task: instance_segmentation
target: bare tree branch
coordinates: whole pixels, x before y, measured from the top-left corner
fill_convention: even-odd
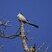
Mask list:
[[[0,38],[4,38],[13,39],[20,36],[20,33],[17,33],[19,34],[7,36],[3,34],[0,34]]]
[[[8,25],[8,24],[10,21],[5,21],[3,20],[3,21],[0,21],[0,26],[3,26],[5,30],[7,27],[12,27],[11,25]],[[4,22],[3,21],[4,21]]]
[[[15,38],[20,36],[18,35],[12,35],[10,36],[0,36],[2,38],[14,39]]]

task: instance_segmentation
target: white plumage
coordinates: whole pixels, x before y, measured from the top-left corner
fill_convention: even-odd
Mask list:
[[[20,21],[27,21],[25,17],[24,17],[20,12],[17,16]]]
[[[23,15],[24,14],[19,13],[17,16],[19,21],[23,21],[23,22],[33,26],[37,28],[38,28],[38,26],[31,23],[29,23],[31,22],[27,20]]]

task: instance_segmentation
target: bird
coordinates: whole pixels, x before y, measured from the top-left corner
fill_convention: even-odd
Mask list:
[[[21,13],[20,12],[17,16],[19,21],[21,21],[30,25],[34,26],[34,27],[38,28],[40,27],[36,25],[31,23],[30,21],[26,19],[24,15]]]

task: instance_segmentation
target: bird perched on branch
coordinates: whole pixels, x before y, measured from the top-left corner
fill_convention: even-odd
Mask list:
[[[17,16],[19,21],[21,21],[28,24],[33,26],[37,28],[38,28],[40,27],[36,25],[31,23],[32,22],[28,21],[22,13],[19,13]]]

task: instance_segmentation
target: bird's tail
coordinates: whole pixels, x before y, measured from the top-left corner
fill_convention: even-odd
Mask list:
[[[29,22],[27,24],[31,25],[37,28],[38,28],[40,27],[36,25]]]

